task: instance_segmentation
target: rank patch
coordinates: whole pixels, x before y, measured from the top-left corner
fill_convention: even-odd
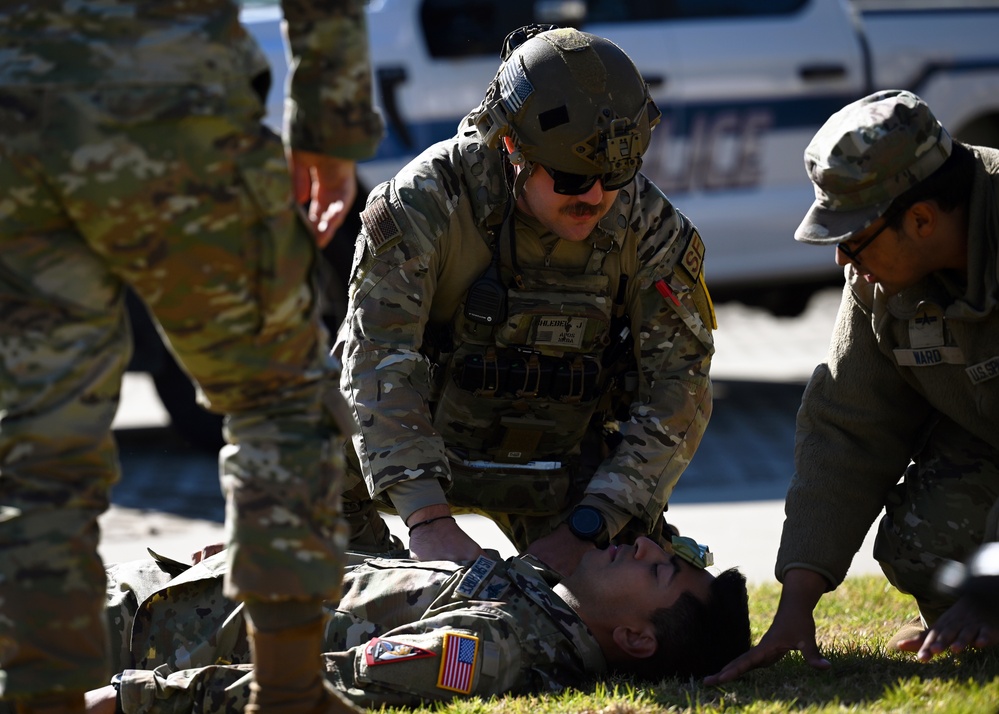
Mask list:
[[[455,633],[447,633],[444,638],[442,660],[437,685],[440,688],[464,694],[471,692],[473,678],[478,656],[478,647],[479,639],[473,636]]]
[[[402,661],[430,657],[434,657],[435,653],[406,643],[396,642],[376,637],[371,639],[365,647],[365,662],[370,666],[380,665]]]

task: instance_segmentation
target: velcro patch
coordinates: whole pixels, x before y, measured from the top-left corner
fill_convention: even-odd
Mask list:
[[[402,235],[402,231],[390,209],[388,202],[382,195],[372,201],[360,215],[365,231],[369,248],[373,254],[377,255],[397,238]]]
[[[703,242],[697,231],[694,231],[688,244],[687,248],[680,261],[680,264],[693,280],[697,280],[702,270],[705,251]]]
[[[928,367],[943,364],[965,364],[963,353],[959,347],[945,346],[919,349],[912,349],[894,348],[893,352],[898,366],[917,367]]]
[[[999,377],[999,357],[992,357],[992,358],[966,368],[966,372],[974,385],[994,378]]]
[[[435,653],[407,643],[395,642],[386,639],[375,637],[370,640],[365,647],[364,651],[366,663],[371,666],[436,656]]]
[[[456,594],[462,597],[469,598],[473,597],[479,587],[496,565],[495,561],[480,555],[462,578],[456,590]]]
[[[929,303],[921,303],[916,314],[909,322],[908,330],[911,348],[918,350],[930,347],[938,347],[945,344],[944,323],[942,307]]]
[[[478,657],[478,650],[479,638],[470,635],[448,632],[444,638],[443,645],[442,660],[437,683],[439,688],[466,694],[470,693]]]

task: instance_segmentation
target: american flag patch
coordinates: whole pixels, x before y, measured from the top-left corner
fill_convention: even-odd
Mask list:
[[[437,685],[440,688],[466,694],[471,691],[478,650],[478,638],[473,636],[448,632],[444,637],[442,659]]]

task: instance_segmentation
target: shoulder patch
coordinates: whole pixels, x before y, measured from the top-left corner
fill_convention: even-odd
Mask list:
[[[437,684],[439,688],[466,694],[471,692],[478,655],[479,638],[470,635],[451,632],[444,635],[442,658]]]
[[[402,235],[402,231],[391,210],[387,201],[382,195],[373,200],[360,214],[360,218],[364,227],[370,251],[377,255],[387,246]]]
[[[365,661],[369,666],[373,666],[402,661],[436,656],[435,653],[407,643],[396,642],[386,639],[375,637],[370,640],[364,649]]]
[[[690,276],[694,281],[698,281],[703,265],[705,248],[701,238],[695,229],[692,234],[686,250],[682,256],[679,264]]]

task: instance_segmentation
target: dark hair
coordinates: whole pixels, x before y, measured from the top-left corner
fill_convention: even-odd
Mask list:
[[[969,202],[975,171],[975,160],[971,150],[958,142],[954,142],[952,152],[945,162],[931,175],[896,198],[886,212],[888,227],[896,230],[900,228],[905,211],[914,204],[922,201],[935,200],[943,211],[948,213]]]
[[[648,658],[632,661],[626,669],[644,680],[655,681],[667,677],[701,677],[718,672],[733,659],[749,650],[751,642],[747,587],[745,576],[734,567],[725,571],[712,581],[707,601],[700,600],[690,592],[685,592],[670,608],[662,608],[653,612],[652,620],[656,633],[657,646],[655,654]]]

